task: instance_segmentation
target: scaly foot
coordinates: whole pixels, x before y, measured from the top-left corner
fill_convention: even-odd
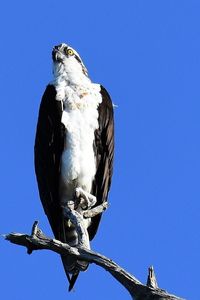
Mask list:
[[[82,209],[86,209],[90,208],[95,205],[97,200],[96,201],[96,197],[89,193],[85,191],[80,187],[79,187],[77,188],[76,188],[75,192],[77,199],[80,199],[80,204],[82,208]]]

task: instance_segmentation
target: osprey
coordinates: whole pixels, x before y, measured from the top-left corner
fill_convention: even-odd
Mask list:
[[[38,120],[35,143],[35,168],[39,191],[40,196],[43,207],[52,228],[55,238],[67,243],[71,246],[77,247],[78,241],[78,237],[74,223],[63,214],[63,208],[71,208],[79,212],[92,208],[107,202],[108,193],[110,188],[113,165],[114,135],[113,116],[113,107],[112,102],[108,93],[103,86],[93,83],[88,76],[88,72],[79,55],[73,48],[63,43],[53,48],[52,54],[54,79],[47,86],[41,101]],[[85,271],[89,263],[66,256],[61,256],[64,267],[69,283],[69,290],[71,290],[77,278],[80,271]],[[84,220],[89,240],[93,239],[97,231],[101,217],[101,214]],[[83,199],[78,202],[77,199]]]

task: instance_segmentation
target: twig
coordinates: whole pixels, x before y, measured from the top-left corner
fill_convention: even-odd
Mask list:
[[[107,209],[108,207],[108,202],[104,202],[104,203],[100,205],[85,211],[83,211],[83,217],[86,218],[91,218],[101,213]]]
[[[151,266],[150,268],[149,266],[148,272],[149,270],[147,281],[147,286],[150,287],[154,288],[158,288],[158,286],[154,270],[153,266]]]
[[[132,298],[136,300],[183,300],[183,299],[168,293],[164,290],[158,288],[157,283],[153,269],[151,267],[149,270],[148,284],[146,285],[143,284],[132,275],[118,265],[110,259],[102,255],[87,249],[71,247],[67,244],[61,242],[57,240],[46,237],[38,227],[38,223],[35,222],[33,226],[32,235],[23,234],[17,233],[11,233],[5,236],[5,239],[15,244],[27,247],[28,251],[38,250],[45,249],[53,251],[60,254],[76,256],[75,257],[80,260],[87,261],[90,263],[94,263],[100,266],[106,270],[118,281],[128,290]]]

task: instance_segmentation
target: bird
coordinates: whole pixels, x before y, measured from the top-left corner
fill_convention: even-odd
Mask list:
[[[35,170],[40,198],[55,238],[75,248],[78,244],[78,234],[72,220],[63,213],[63,209],[70,209],[80,213],[86,210],[108,202],[108,195],[110,188],[113,170],[114,144],[114,122],[113,103],[107,91],[101,84],[93,83],[89,76],[88,71],[77,51],[67,44],[62,43],[53,47],[52,51],[53,73],[53,80],[48,83],[42,97],[39,109],[34,148],[34,158]],[[69,284],[69,291],[72,290],[80,272],[86,270],[89,262],[79,261],[73,257],[60,255]],[[84,222],[89,242],[93,239],[98,229],[102,213],[91,218],[85,219]]]

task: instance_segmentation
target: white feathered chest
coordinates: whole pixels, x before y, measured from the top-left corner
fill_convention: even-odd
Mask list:
[[[72,86],[68,85],[60,87],[58,90],[58,96],[62,94],[63,112],[61,121],[64,125],[66,129],[65,144],[61,159],[61,176],[66,185],[75,180],[77,185],[82,187],[86,191],[90,192],[92,183],[96,172],[96,163],[93,146],[95,135],[95,131],[98,127],[98,107],[102,100],[100,92],[100,85],[89,82],[87,86]]]

